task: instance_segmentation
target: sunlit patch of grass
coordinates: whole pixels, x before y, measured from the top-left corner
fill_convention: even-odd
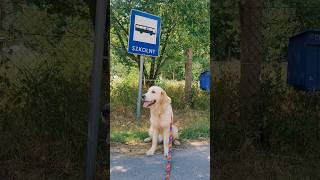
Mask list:
[[[210,132],[210,124],[209,111],[197,111],[193,112],[190,112],[185,115],[189,117],[187,119],[186,117],[184,124],[180,129],[180,138],[185,139],[192,139],[205,138],[209,138]]]
[[[121,132],[117,132],[111,133],[111,142],[126,143],[135,143],[143,141],[143,139],[147,138],[148,137],[148,133],[147,132],[139,131],[129,131],[127,132],[123,131],[119,131]]]
[[[208,138],[209,136],[210,130],[209,126],[206,125],[206,126],[191,127],[183,129],[180,133],[180,138],[185,139],[191,139],[204,138]]]

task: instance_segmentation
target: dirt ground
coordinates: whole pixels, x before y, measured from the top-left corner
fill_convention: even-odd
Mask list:
[[[151,146],[151,142],[147,143],[142,142],[140,143],[133,143],[129,144],[119,143],[111,143],[110,146],[110,153],[116,153],[130,155],[144,155],[146,152]],[[173,149],[185,149],[188,147],[193,146],[197,146],[206,144],[210,144],[210,139],[201,138],[197,140],[179,140],[179,141],[181,144],[179,146],[175,145],[173,145]],[[158,144],[157,148],[156,153],[161,152],[163,152],[163,146],[162,144]]]

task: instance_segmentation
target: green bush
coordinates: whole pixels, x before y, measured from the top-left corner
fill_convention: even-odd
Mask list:
[[[262,131],[266,143],[262,150],[277,154],[292,155],[298,155],[312,157],[319,157],[320,151],[320,128],[319,124],[320,92],[305,92],[296,90],[286,84],[284,72],[285,72],[280,64],[275,64],[273,67],[267,66],[263,69],[262,78],[262,85],[260,101],[261,101],[261,112],[260,117],[263,122]],[[227,68],[223,68],[219,73],[219,77],[214,77],[214,85],[213,89],[214,93],[213,99],[214,111],[214,146],[216,151],[231,151],[238,150],[240,145],[241,129],[239,115],[239,76],[236,70]]]
[[[36,169],[39,163],[43,163],[55,169],[54,174],[66,174],[59,170],[66,164],[72,165],[71,170],[80,169],[83,163],[87,136],[87,123],[89,99],[89,78],[83,73],[74,71],[72,76],[65,76],[63,72],[65,65],[61,63],[53,63],[45,62],[40,65],[33,68],[20,68],[18,77],[5,92],[5,99],[1,99],[1,129],[2,135],[0,141],[0,146],[5,148],[1,148],[0,158],[5,162],[26,160],[30,169]],[[100,131],[99,139],[99,143],[105,142],[102,134],[106,131]],[[104,146],[99,146],[99,153],[98,158],[104,157],[100,152],[104,152]],[[55,163],[58,161],[62,163]]]
[[[274,76],[269,74],[264,75],[262,94],[264,126],[265,130],[268,134],[269,143],[271,147],[270,151],[284,153],[296,153],[305,156],[312,156],[319,154],[320,142],[320,130],[319,121],[320,95],[319,93],[305,92],[296,90],[284,83],[283,80],[281,71],[277,71]]]
[[[113,109],[127,113],[128,112],[134,112],[136,107],[136,103],[138,92],[138,82],[137,78],[132,78],[136,76],[130,73],[127,78],[120,78],[111,82],[111,104]],[[188,108],[185,102],[184,97],[184,81],[163,80],[159,80],[154,84],[161,87],[166,91],[168,95],[172,100],[172,105],[176,110]],[[202,110],[209,109],[210,96],[208,92],[205,92],[199,89],[198,82],[193,84],[193,96],[191,102],[191,108],[196,109]],[[143,94],[147,91],[148,87],[143,86]]]

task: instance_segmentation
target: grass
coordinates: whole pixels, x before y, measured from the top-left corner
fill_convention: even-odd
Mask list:
[[[240,121],[239,82],[240,84],[240,65],[239,61],[232,61],[228,62],[216,62],[214,76],[214,91],[213,102],[215,109],[215,117],[213,130],[214,134],[213,148],[214,156],[212,165],[214,174],[213,179],[240,179],[238,180],[271,179],[297,180],[304,179],[320,179],[319,160],[319,106],[320,94],[298,91],[287,85],[286,80],[286,63],[262,63],[261,86],[261,114],[259,114],[263,121],[263,129],[259,131],[263,133],[263,139],[259,147],[253,147],[254,149],[241,152],[243,144],[240,137],[243,136]]]
[[[142,142],[148,135],[149,122],[148,115],[145,115],[149,112],[145,111],[144,110],[141,123],[136,122],[133,116],[128,118],[128,116],[120,115],[117,113],[111,113],[111,132],[110,134],[111,142],[118,143],[133,144]],[[189,109],[187,110],[174,111],[174,123],[179,127],[179,131],[180,139],[191,139],[208,138],[210,129],[209,122],[209,111],[194,110]]]
[[[307,180],[320,179],[320,171],[318,167],[320,166],[320,162],[316,159],[304,158],[296,156],[280,156],[276,154],[260,152],[246,152],[245,154],[241,154],[238,152],[215,152],[215,157],[212,164],[215,173],[212,174],[214,179],[219,179],[223,180],[225,179],[254,180],[258,179],[261,180],[279,179],[284,180]]]
[[[123,131],[121,131],[117,132],[111,133],[111,141],[113,142],[126,143],[130,143],[139,142],[143,140],[144,138],[148,137],[148,133],[147,132],[137,131],[131,131],[127,132]]]

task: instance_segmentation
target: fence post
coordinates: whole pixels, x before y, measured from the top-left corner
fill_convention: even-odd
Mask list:
[[[106,5],[105,0],[97,0],[96,5],[95,30],[95,34],[94,55],[92,72],[91,89],[91,96],[89,117],[88,126],[87,154],[86,159],[86,180],[91,180],[95,179],[96,171],[96,166],[97,144],[98,128],[100,116],[100,106],[101,76],[103,61],[104,44],[105,32]]]

